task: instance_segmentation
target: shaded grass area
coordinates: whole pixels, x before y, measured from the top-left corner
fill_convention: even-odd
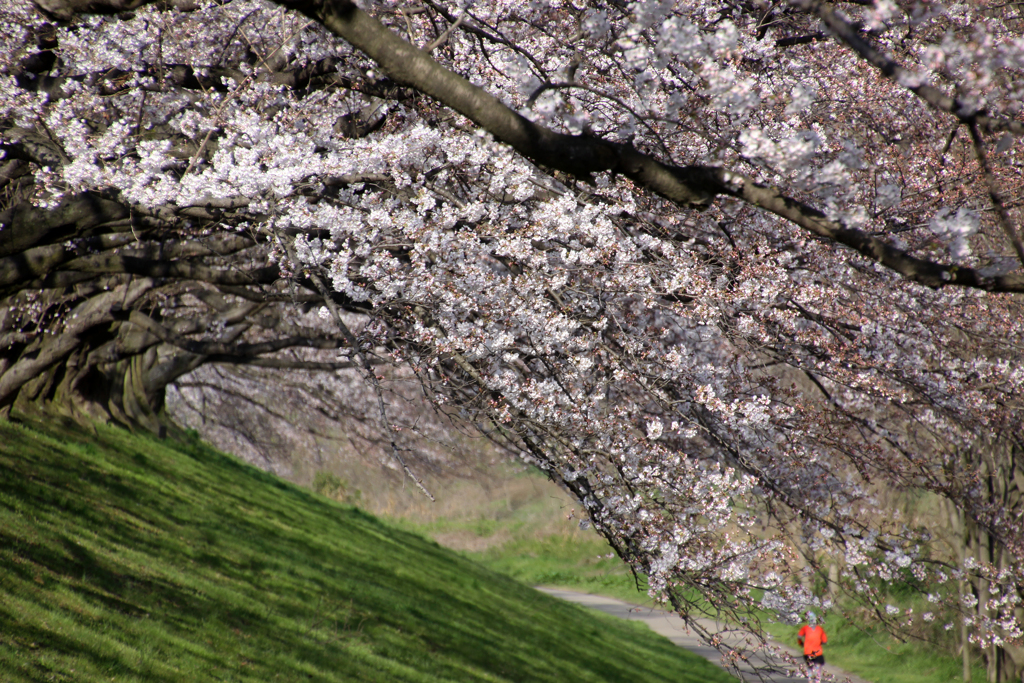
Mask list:
[[[4,681],[658,681],[691,682],[731,680],[715,667],[641,628],[561,603],[414,534],[397,529],[365,513],[293,486],[195,441],[160,441],[101,426],[87,432],[73,426],[23,426],[0,421],[0,667]]]
[[[455,537],[467,556],[494,570],[531,585],[545,585],[614,597],[643,607],[656,607],[648,596],[645,576],[635,577],[617,557],[608,557],[609,545],[593,531],[580,531],[575,520],[565,520],[574,502],[538,485],[537,493],[510,506],[501,496],[487,504],[478,504],[471,510],[452,510],[451,515],[422,521],[406,518],[400,521],[403,527],[443,540]],[[954,634],[941,629],[944,619],[938,619],[932,632],[924,634],[936,642],[931,645],[904,633],[905,643],[878,629],[868,628],[871,618],[853,609],[851,620],[836,614],[826,615],[824,625],[829,636],[827,661],[875,683],[947,683],[962,680],[962,666]],[[797,627],[768,622],[772,615],[760,615],[773,639],[796,648]],[[902,608],[913,607],[918,613],[927,612],[930,606],[907,595],[893,595],[891,601]],[[986,681],[985,672],[977,656],[973,658],[972,681]],[[470,540],[474,535],[487,542],[474,543]]]

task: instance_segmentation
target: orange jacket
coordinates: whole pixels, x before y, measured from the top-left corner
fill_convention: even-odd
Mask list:
[[[811,657],[816,657],[823,654],[822,648],[822,644],[827,643],[827,636],[824,630],[821,626],[814,626],[804,625],[799,632],[798,639],[803,642],[805,655]]]

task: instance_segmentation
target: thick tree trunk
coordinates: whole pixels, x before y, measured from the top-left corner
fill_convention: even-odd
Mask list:
[[[36,190],[29,177],[8,174],[0,179],[0,189],[11,199],[6,207],[0,202],[0,376],[0,415],[50,413],[78,420],[110,421],[159,433],[165,429],[164,394],[167,385],[206,362],[259,363],[292,369],[330,370],[345,363],[274,357],[278,352],[296,347],[335,349],[347,343],[332,331],[294,322],[289,306],[309,300],[309,293],[282,283],[279,268],[267,261],[267,248],[248,233],[210,235],[192,224],[218,220],[219,216],[197,218],[194,211],[179,224],[172,208],[157,218],[134,213],[117,200],[88,193],[66,197],[53,207],[41,209],[26,199]],[[45,143],[29,146],[24,142],[0,147],[19,164],[43,164],[49,157]]]
[[[163,411],[165,390],[170,382],[197,366],[201,358],[192,354],[174,353],[168,358],[160,356],[168,350],[161,348],[157,340],[150,337],[147,344],[124,357],[115,357],[123,354],[135,334],[124,324],[116,321],[106,326],[105,334],[96,334],[76,347],[71,352],[28,380],[16,390],[5,408],[12,414],[36,415],[43,414],[59,415],[79,421],[95,420],[119,423],[134,429],[142,429],[160,434],[165,431],[167,424]],[[178,371],[167,372],[167,364],[172,364]]]

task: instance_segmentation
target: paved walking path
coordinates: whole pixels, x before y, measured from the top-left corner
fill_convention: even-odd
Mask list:
[[[537,589],[552,596],[598,610],[618,617],[645,623],[656,633],[720,666],[723,664],[720,653],[714,648],[706,644],[686,628],[684,621],[677,615],[654,608],[641,607],[611,598],[561,589],[538,587]],[[807,683],[806,677],[797,677],[780,674],[767,675],[761,680],[753,671],[755,666],[746,666],[741,672],[742,679],[751,683],[762,680],[772,683]],[[869,683],[862,679],[830,665],[826,667],[826,671],[832,674],[836,681],[854,683]],[[701,624],[714,633],[720,629],[712,621],[700,620]],[[755,656],[756,663],[764,666],[764,660]],[[800,655],[795,649],[787,648],[795,656]]]

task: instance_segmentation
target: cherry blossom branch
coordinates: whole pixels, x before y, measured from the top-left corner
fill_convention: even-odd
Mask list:
[[[760,185],[744,175],[716,169],[716,174],[729,189],[728,193],[753,205],[767,210],[796,224],[821,237],[847,246],[911,280],[932,288],[955,285],[992,291],[1015,292],[1024,291],[1024,275],[1018,274],[995,276],[983,276],[978,269],[940,264],[916,257],[863,231],[848,228],[830,219],[823,213],[783,194],[777,188]]]
[[[67,88],[70,84],[96,82],[101,84],[100,91],[109,96],[122,91],[118,80],[130,74],[138,78],[151,77],[155,82],[139,86],[142,92],[160,92],[165,86],[163,82],[165,76],[174,86],[189,90],[214,90],[225,93],[229,89],[223,79],[232,79],[240,83],[248,77],[238,69],[226,67],[211,68],[200,74],[189,64],[166,64],[161,69],[129,71],[112,69],[97,73],[89,73],[61,76],[37,74],[32,79],[22,79],[21,87],[30,92],[44,92],[53,100],[68,98]],[[337,85],[350,89],[353,84],[345,80],[336,70],[339,60],[333,56],[307,65],[283,70],[274,70],[264,62],[260,62],[264,69],[255,73],[254,80],[299,89],[308,87],[311,81],[317,80],[320,85]]]
[[[481,40],[486,40],[493,43],[501,45],[519,54],[532,64],[537,74],[541,74],[545,71],[535,55],[503,37],[472,24],[464,21],[461,26],[461,30],[476,36]],[[424,0],[426,4],[451,23],[457,19],[445,6],[432,0]],[[485,26],[486,24],[478,19],[466,8],[463,12],[462,17],[468,16],[478,23]]]
[[[297,346],[322,349],[343,348],[348,341],[323,337],[288,337],[265,342],[231,345],[218,342],[190,340],[175,334],[139,310],[132,310],[128,316],[128,321],[147,331],[162,341],[194,354],[206,356],[214,355],[235,358],[240,360]]]
[[[131,11],[156,0],[34,0],[35,4],[47,15],[61,20],[68,20],[76,15],[86,13],[117,13]],[[181,11],[188,11],[194,9],[198,3],[194,0],[160,0],[169,8],[175,8]]]
[[[622,99],[593,87],[573,82],[544,82],[533,91],[527,101],[527,108],[532,108],[538,97],[548,90],[563,90],[576,89],[585,91],[612,102],[627,112],[645,127],[650,135],[657,140],[659,145],[666,155],[669,155],[668,149],[661,135],[650,124],[647,119],[626,103]]]
[[[1024,123],[1016,121],[988,116],[960,99],[947,96],[939,89],[922,81],[920,76],[906,69],[887,55],[875,48],[860,35],[857,30],[824,0],[795,0],[795,4],[805,10],[817,15],[836,36],[849,46],[865,60],[880,70],[887,78],[912,92],[934,108],[952,115],[967,124],[975,123],[985,132],[1008,131],[1018,135],[1024,135]]]
[[[940,264],[913,256],[866,233],[827,219],[822,212],[788,196],[775,188],[761,186],[742,174],[708,166],[675,166],[662,163],[628,144],[616,143],[585,135],[576,136],[559,133],[526,119],[492,95],[436,62],[428,53],[417,48],[347,0],[278,0],[278,4],[310,16],[372,58],[394,80],[412,87],[459,112],[534,163],[588,180],[597,172],[621,173],[642,187],[685,207],[707,207],[717,195],[731,195],[797,224],[820,237],[843,244],[897,272],[908,279],[933,288],[954,285],[994,291],[1024,292],[1024,273],[987,277],[976,269]],[[851,27],[822,2],[809,2],[808,9],[818,12],[846,40],[890,77],[907,80],[911,75],[862,40]],[[935,106],[960,116],[963,105],[927,85],[916,86],[911,82],[909,87]],[[969,114],[982,128],[1024,131],[1024,124],[1003,123],[976,113]],[[86,0],[49,0],[51,4],[75,5]],[[95,8],[105,2],[117,4],[117,0],[94,0],[90,6]]]
[[[322,22],[324,26],[370,56],[395,80],[409,85],[459,112],[537,164],[587,179],[604,170],[623,174],[641,186],[683,206],[699,207],[708,205],[717,194],[728,194],[783,217],[819,236],[847,246],[914,281],[933,288],[955,285],[998,291],[1024,291],[1024,274],[987,277],[974,269],[943,265],[917,258],[862,231],[851,229],[829,219],[821,212],[770,187],[760,186],[748,177],[716,167],[666,165],[626,144],[614,143],[592,137],[561,134],[526,119],[487,92],[439,64],[426,53],[400,38],[377,20],[345,0],[278,0],[278,4],[301,12]]]
[[[1012,244],[1022,265],[1024,265],[1024,245],[1013,224],[989,164],[982,137],[976,122],[970,121],[968,125],[976,157],[982,174],[985,179],[988,188],[990,200],[995,210],[998,222]]]
[[[73,260],[67,264],[67,269],[84,273],[125,273],[155,278],[173,278],[198,280],[214,284],[237,285],[266,284],[274,282],[280,278],[280,269],[276,266],[268,266],[245,271],[240,270],[212,268],[196,263],[177,261],[161,261],[131,257],[118,254],[101,254]]]

